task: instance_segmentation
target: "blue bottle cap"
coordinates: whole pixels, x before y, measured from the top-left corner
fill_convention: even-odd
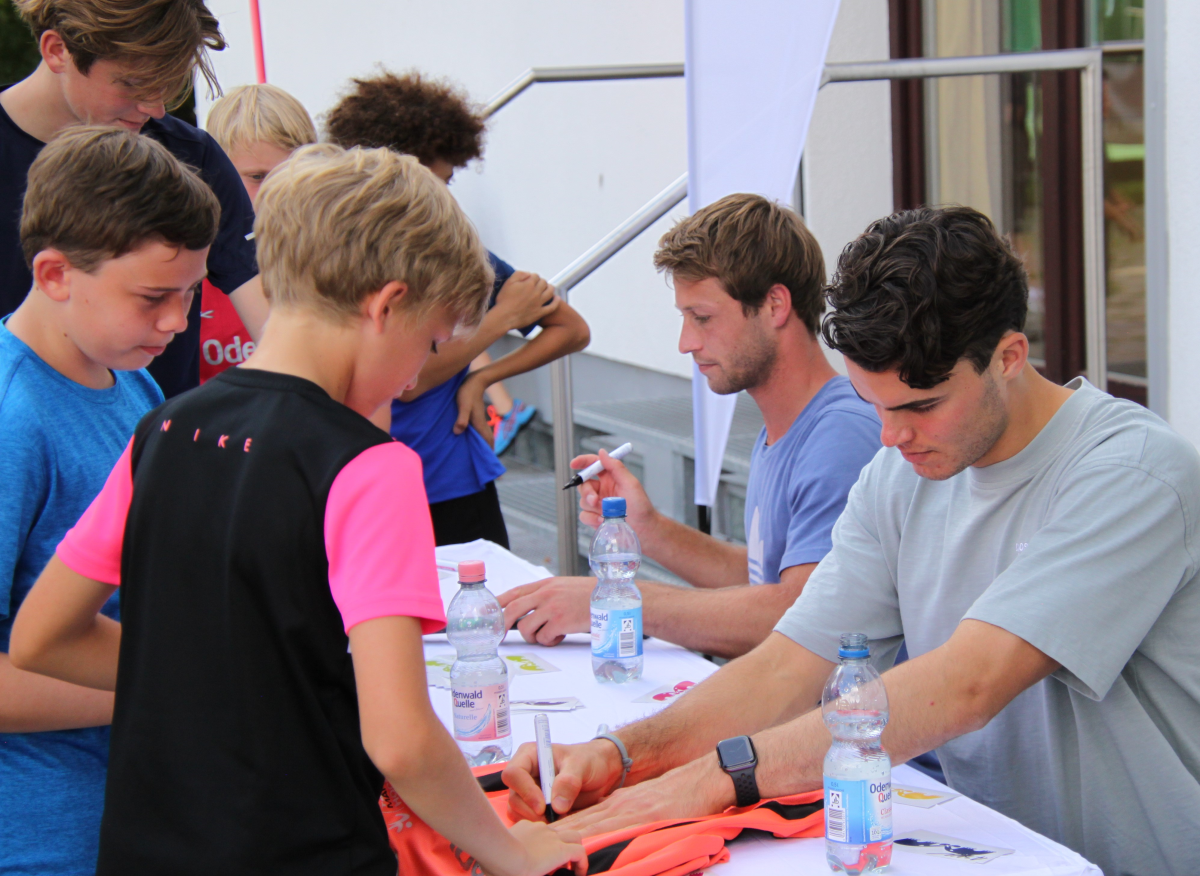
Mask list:
[[[626,517],[626,500],[622,497],[606,497],[602,499],[602,514],[603,518]]]
[[[839,659],[863,659],[868,658],[870,654],[867,635],[862,633],[845,633],[840,636]]]

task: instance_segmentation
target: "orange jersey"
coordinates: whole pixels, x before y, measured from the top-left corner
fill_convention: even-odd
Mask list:
[[[626,876],[680,876],[730,859],[725,843],[747,829],[763,831],[778,837],[820,837],[824,836],[823,791],[818,791],[767,800],[746,809],[730,809],[721,814],[691,819],[655,822],[595,836],[583,841],[589,857],[589,872]],[[392,847],[397,855],[400,874],[429,874],[437,876],[482,876],[483,871],[475,860],[425,825],[386,782],[380,801]],[[500,781],[501,764],[473,769],[495,810],[505,824],[512,824],[507,808],[507,790]]]

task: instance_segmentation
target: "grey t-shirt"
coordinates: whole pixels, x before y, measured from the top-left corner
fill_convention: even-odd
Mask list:
[[[1022,693],[983,729],[948,742],[937,750],[950,785],[1083,854],[1110,875],[1196,873],[1195,842],[1200,836],[1200,570],[1197,558],[1197,513],[1200,508],[1200,458],[1193,447],[1148,410],[1105,394],[1079,378],[1068,385],[1076,391],[1028,446],[1010,459],[939,482],[921,479],[895,449],[884,448],[864,470],[833,533],[833,548],[775,629],[815,653],[836,661],[838,635],[850,631],[866,632],[883,652],[905,640],[913,658],[945,644],[962,618],[973,618],[1007,629],[1063,665],[1051,677]]]

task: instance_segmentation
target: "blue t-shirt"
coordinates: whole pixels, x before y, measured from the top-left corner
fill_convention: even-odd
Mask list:
[[[745,511],[750,584],[779,583],[782,570],[797,565],[820,562],[832,547],[831,532],[846,503],[849,492],[863,468],[880,448],[881,424],[872,407],[860,399],[847,378],[839,376],[828,381],[809,402],[782,438],[768,447],[764,427],[752,452]]]
[[[253,207],[234,166],[210,135],[172,116],[147,121],[140,132],[163,144],[176,158],[196,171],[218,197],[221,208],[219,231],[207,258],[208,279],[215,287],[229,294],[258,274],[255,245],[245,237],[252,231],[254,219]],[[32,286],[32,276],[22,254],[19,237],[19,224],[28,171],[45,144],[20,128],[0,106],[0,317],[7,316],[21,304]],[[178,334],[148,369],[168,398],[199,385],[199,343],[201,295],[195,295],[186,330]]]
[[[0,458],[3,462],[4,501],[0,503],[0,649],[7,653],[13,620],[20,605],[62,539],[99,492],[142,416],[163,401],[161,390],[146,371],[115,372],[115,385],[103,391],[84,387],[57,372],[0,323]],[[109,727],[35,733],[0,733],[0,874],[94,874],[105,783]],[[118,618],[116,594],[102,609],[106,616]]]
[[[477,493],[503,474],[506,470],[484,438],[471,426],[456,436],[452,430],[458,416],[457,391],[470,372],[468,366],[444,383],[427,391],[411,402],[393,401],[391,435],[418,453],[422,461],[426,491],[431,504]],[[491,303],[492,307],[501,288],[515,271],[511,266],[489,252],[489,258],[495,272],[495,282]],[[529,326],[521,331],[527,335],[535,326]]]

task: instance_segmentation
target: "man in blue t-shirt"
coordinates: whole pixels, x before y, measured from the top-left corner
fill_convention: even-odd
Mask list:
[[[724,198],[677,224],[660,242],[654,265],[673,279],[676,305],[684,317],[678,349],[691,355],[715,393],[748,392],[761,409],[765,425],[753,450],[745,516],[748,547],[722,542],[675,521],[654,509],[641,485],[623,464],[602,454],[605,472],[581,486],[581,522],[598,527],[601,497],[619,495],[627,500],[628,520],[641,539],[643,553],[693,585],[694,589],[641,581],[645,633],[710,654],[734,658],[760,644],[799,595],[815,566],[832,549],[831,531],[860,472],[880,448],[880,423],[874,412],[830,366],[816,338],[823,305],[824,264],[818,243],[795,213],[756,195],[737,194]],[[589,601],[594,578],[551,578],[500,594],[507,625],[515,624],[527,640],[552,646],[566,634],[590,630]],[[578,470],[597,458],[583,455],[571,463]]]
[[[55,3],[17,4],[39,44],[43,61],[25,80],[0,89],[0,318],[16,310],[32,286],[32,277],[21,253],[17,225],[29,167],[45,145],[64,129],[82,122],[138,130],[161,143],[183,163],[195,169],[216,195],[221,205],[220,229],[207,260],[208,279],[220,290],[230,290],[230,298],[251,335],[257,339],[268,309],[259,281],[252,233],[254,217],[252,205],[230,160],[208,134],[165,113],[165,104],[186,93],[197,70],[215,87],[206,51],[225,48],[216,20],[201,1],[183,0],[148,5],[127,0],[106,0],[107,13],[93,0],[61,0]],[[187,325],[148,368],[167,398],[199,385],[200,294],[192,302]],[[125,16],[113,25],[114,8]],[[139,6],[146,11],[141,21],[136,15]]]

